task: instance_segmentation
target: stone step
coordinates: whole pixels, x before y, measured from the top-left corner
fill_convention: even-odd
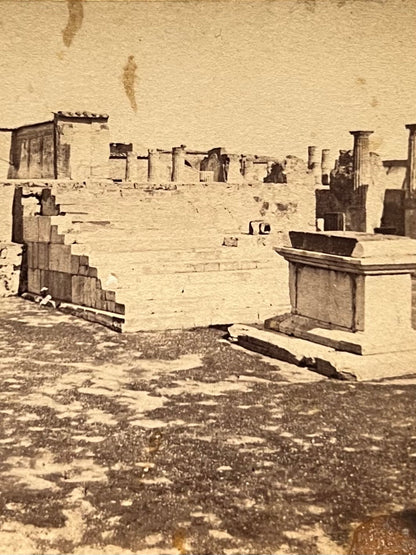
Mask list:
[[[135,284],[131,282],[122,288],[108,287],[116,292],[116,301],[128,306],[131,302],[135,303],[150,300],[158,301],[162,299],[166,302],[174,302],[176,298],[180,302],[194,298],[210,298],[214,300],[227,298],[238,304],[244,304],[245,300],[256,298],[258,302],[279,303],[288,303],[288,292],[286,287],[277,288],[272,279],[259,281],[254,271],[250,279],[227,279],[227,276],[215,276],[215,280],[206,275],[204,280],[195,274],[190,280],[185,276],[181,279],[173,274],[171,280],[162,279],[158,280],[144,280]]]
[[[176,329],[189,329],[197,327],[206,327],[212,325],[221,325],[231,324],[235,322],[252,323],[257,323],[262,321],[267,318],[267,312],[261,313],[256,306],[244,309],[231,309],[228,311],[221,310],[208,313],[204,309],[203,313],[199,314],[192,311],[185,311],[181,313],[173,313],[166,312],[162,314],[147,316],[127,317],[122,327],[124,332],[131,332],[157,330]]]
[[[245,270],[260,268],[274,268],[275,259],[271,257],[253,257],[240,255],[234,257],[217,252],[191,253],[184,251],[177,252],[171,256],[163,251],[146,251],[148,252],[112,253],[94,253],[89,256],[89,263],[104,272],[113,270],[117,273],[118,259],[123,266],[128,266],[140,273],[151,274],[222,271]]]
[[[148,291],[163,292],[170,291],[174,288],[180,290],[193,287],[201,289],[207,288],[215,292],[219,287],[236,288],[236,292],[252,288],[260,288],[269,294],[270,291],[279,290],[279,284],[276,283],[275,272],[268,269],[236,270],[224,271],[177,273],[165,274],[142,274],[133,269],[120,266],[118,273],[106,274],[102,267],[98,268],[99,277],[103,282],[103,287],[113,289],[113,287],[104,286],[108,276],[114,276],[113,282],[115,283],[114,290]],[[287,282],[281,286],[287,288]],[[114,270],[114,266],[110,267]]]

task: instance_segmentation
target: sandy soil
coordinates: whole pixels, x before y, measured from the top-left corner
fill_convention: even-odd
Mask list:
[[[226,554],[310,554],[333,555],[345,553],[353,527],[367,515],[415,507],[416,425],[415,413],[416,377],[373,383],[351,383],[332,381],[308,371],[246,352],[224,340],[224,332],[215,329],[122,335],[16,298],[0,301],[0,485],[0,554]]]

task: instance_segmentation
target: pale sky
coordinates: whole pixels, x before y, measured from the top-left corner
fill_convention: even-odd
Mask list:
[[[58,110],[87,110],[110,113],[111,141],[133,141],[137,146],[167,148],[183,144],[200,150],[222,145],[235,153],[248,152],[280,156],[293,154],[305,157],[308,144],[332,149],[334,159],[339,148],[350,148],[353,142],[348,130],[374,129],[373,148],[385,158],[407,157],[407,132],[403,125],[416,122],[416,0],[291,0],[154,2],[129,0],[107,1],[84,1],[84,20],[70,47],[64,46],[62,33],[68,18],[67,2],[58,0],[0,0],[0,127],[11,127],[50,118],[50,112]],[[123,68],[132,54],[138,67],[135,90],[138,112],[132,110],[122,84]]]

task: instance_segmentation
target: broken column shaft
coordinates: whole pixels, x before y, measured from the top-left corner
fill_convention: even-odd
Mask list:
[[[181,145],[180,147],[174,147],[172,150],[172,181],[175,182],[184,181],[185,155],[185,145]]]
[[[408,153],[408,164],[407,171],[406,188],[408,192],[413,192],[416,188],[416,124],[408,124],[404,127],[409,130]]]
[[[331,166],[330,161],[330,150],[328,149],[322,149],[321,166],[321,179],[322,185],[329,185],[330,177]]]
[[[160,171],[159,173],[160,157],[160,152],[156,149],[149,149],[148,154],[148,182],[157,182],[159,179]]]
[[[133,181],[138,178],[137,177],[137,154],[134,152],[127,152],[126,157],[126,163],[125,180],[129,182],[129,181]]]
[[[318,156],[317,147],[315,146],[309,146],[308,149],[308,169],[311,170],[315,180],[315,184],[319,184],[321,180],[320,173],[320,165]]]
[[[313,169],[315,168],[318,163],[317,152],[317,147],[315,146],[308,146],[308,169],[312,170]]]
[[[356,190],[359,186],[364,184],[369,185],[370,181],[370,158],[369,137],[374,131],[361,131],[350,131],[350,134],[354,136],[353,159],[353,186]]]

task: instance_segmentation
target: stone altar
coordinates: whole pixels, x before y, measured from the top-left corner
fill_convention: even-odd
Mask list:
[[[356,232],[322,232],[316,233],[291,231],[290,236],[291,246],[276,248],[276,252],[289,261],[289,278],[291,313],[272,318],[265,323],[266,328],[311,341],[337,350],[363,355],[416,349],[416,333],[411,326],[411,275],[416,269],[416,241],[406,237],[379,235]]]

